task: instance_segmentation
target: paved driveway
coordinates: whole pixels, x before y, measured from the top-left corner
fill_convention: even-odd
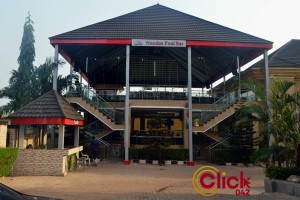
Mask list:
[[[229,175],[238,175],[242,170],[246,176],[251,178],[251,196],[236,196],[235,191],[229,190],[221,190],[220,193],[211,197],[207,197],[197,194],[194,190],[192,184],[192,178],[195,171],[200,167],[207,164],[198,164],[193,167],[178,165],[167,165],[163,166],[140,164],[133,164],[126,166],[119,161],[104,160],[97,166],[92,166],[69,173],[66,177],[44,176],[29,176],[6,178],[0,178],[1,182],[17,190],[28,194],[37,195],[48,196],[65,199],[74,200],[92,200],[105,199],[109,200],[120,199],[147,200],[157,199],[184,200],[189,199],[193,200],[206,199],[218,200],[245,199],[262,199],[266,200],[285,199],[298,199],[292,197],[279,194],[269,194],[263,193],[263,181],[264,177],[262,168],[258,167],[248,167],[250,168],[240,167],[216,166],[221,172],[225,172]]]

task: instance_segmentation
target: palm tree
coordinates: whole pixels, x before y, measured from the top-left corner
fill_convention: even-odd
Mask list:
[[[299,105],[297,99],[298,94],[292,94],[289,92],[294,83],[289,81],[282,80],[279,78],[274,78],[274,81],[270,89],[269,102],[269,106],[268,108],[263,88],[253,80],[247,80],[242,83],[242,87],[252,91],[258,96],[261,101],[240,107],[240,111],[241,115],[240,119],[236,123],[236,125],[250,121],[257,121],[261,122],[265,125],[263,131],[262,129],[263,136],[267,136],[272,137],[274,142],[273,146],[283,146],[287,148],[296,153],[297,151],[297,145],[300,141],[300,130],[296,115],[299,108]],[[278,155],[278,149],[285,149],[283,148],[275,148]],[[269,126],[269,129],[266,127]]]

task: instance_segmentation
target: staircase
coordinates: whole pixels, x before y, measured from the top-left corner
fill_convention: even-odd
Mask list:
[[[107,147],[111,146],[110,145],[109,143],[101,139],[102,138],[95,137],[95,139],[99,141],[101,143]],[[92,137],[95,136],[91,133],[87,131],[84,131],[84,135],[85,134],[89,136]]]
[[[106,102],[102,100],[97,97],[92,99],[85,96],[81,96],[83,97],[68,97],[64,98],[70,103],[73,103],[78,105],[87,111],[98,119],[102,122],[112,130],[124,130],[124,125],[122,124],[118,124],[120,123],[117,119],[116,121],[115,109]]]
[[[240,102],[232,105],[224,110],[220,112],[215,115],[211,115],[211,119],[208,120],[204,123],[199,126],[193,126],[193,132],[199,132],[204,133],[206,132],[213,127],[222,121],[235,113],[235,109],[239,107],[240,107],[240,105],[244,103]]]
[[[101,139],[109,134],[113,132],[113,131],[106,126],[101,121],[97,120],[85,126],[82,130],[87,131],[91,133],[97,138],[101,138]]]

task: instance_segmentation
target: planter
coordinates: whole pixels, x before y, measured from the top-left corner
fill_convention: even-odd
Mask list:
[[[272,193],[277,192],[275,193],[280,193],[292,196],[300,197],[300,185],[299,183],[295,183],[281,180],[269,179],[265,179],[264,182],[265,188],[265,192]]]

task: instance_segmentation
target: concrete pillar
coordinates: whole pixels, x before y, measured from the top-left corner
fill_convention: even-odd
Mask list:
[[[75,126],[74,139],[74,147],[78,147],[79,145],[79,126]]]
[[[237,65],[239,77],[237,78],[239,78],[238,91],[238,99],[240,102],[241,96],[241,73],[239,60],[239,56],[237,56]]]
[[[269,105],[269,93],[270,89],[269,74],[269,69],[268,56],[268,52],[266,49],[264,52],[264,61],[265,65],[264,69],[265,87],[265,92],[267,108],[266,108],[268,113],[270,108]],[[272,135],[270,135],[269,140],[269,146],[273,145],[272,144],[273,138],[272,140]],[[268,133],[270,133],[270,124],[268,121],[267,126]]]
[[[188,133],[189,135],[188,126],[188,109],[184,109],[183,122],[183,127],[182,131],[183,129],[184,143],[184,148],[189,148],[189,139],[188,141],[189,136]]]
[[[192,125],[192,59],[191,61],[192,56],[191,52],[191,48],[189,45],[188,50],[188,124],[189,146],[189,161],[187,164],[190,166],[194,166],[195,164],[193,160],[193,135],[192,130],[193,126]]]
[[[7,125],[0,125],[0,147],[6,147],[7,135]]]
[[[78,147],[79,145],[79,132],[80,134],[79,126],[75,126],[74,137],[74,147]],[[77,158],[79,158],[79,152],[76,153]]]
[[[130,164],[129,157],[129,125],[130,121],[129,110],[129,94],[130,90],[129,81],[130,63],[130,45],[126,45],[126,90],[125,107],[125,131],[124,140],[125,156],[125,160],[122,162],[125,164]]]
[[[58,149],[63,150],[64,150],[64,140],[65,130],[65,126],[63,125],[59,125],[59,129],[58,140]]]
[[[44,125],[43,128],[43,137],[42,142],[43,140],[43,144],[45,147],[46,150],[47,148],[47,135],[48,137],[47,125]]]
[[[25,125],[20,125],[19,129],[19,133],[18,144],[19,149],[24,149],[24,139]]]
[[[227,95],[226,94],[226,78],[224,75],[223,80],[223,96]]]
[[[57,90],[57,85],[58,69],[58,44],[55,44],[55,48],[54,61],[55,66],[53,70],[53,90]]]
[[[73,67],[70,63],[70,71],[69,78],[68,82],[69,82],[67,90],[69,91],[67,92],[71,92],[72,85],[73,73]]]

